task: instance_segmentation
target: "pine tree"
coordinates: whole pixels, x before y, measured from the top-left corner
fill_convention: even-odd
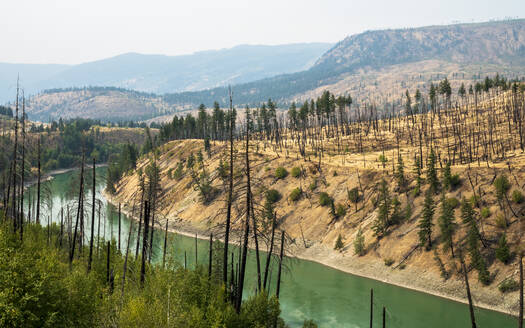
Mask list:
[[[428,160],[427,169],[426,176],[427,174],[427,182],[429,183],[430,189],[434,194],[438,192],[439,188],[439,182],[435,165],[436,163],[436,157],[433,148],[431,148]]]
[[[383,178],[379,191],[379,203],[378,214],[376,219],[372,227],[373,230],[376,236],[383,237],[386,233],[390,224],[390,216],[391,198],[387,184]]]
[[[335,243],[334,250],[342,250],[344,246],[342,239],[342,238],[341,234],[339,234],[337,239]]]
[[[447,161],[444,168],[443,169],[443,174],[442,172],[443,178],[442,177],[443,183],[443,187],[446,191],[447,190],[451,187],[451,181],[452,177],[451,172],[451,166],[450,161]]]
[[[419,228],[419,235],[420,245],[423,246],[426,244],[426,249],[429,250],[432,248],[432,243],[431,239],[432,229],[433,224],[432,221],[435,207],[433,199],[431,190],[429,189],[425,195],[424,206],[421,219],[418,226]]]
[[[398,158],[398,162],[397,169],[395,174],[399,189],[403,191],[406,186],[406,182],[407,184],[406,178],[404,174],[404,165],[403,160],[401,155],[399,155]]]
[[[454,210],[450,204],[446,199],[444,193],[442,193],[441,202],[441,214],[439,218],[439,225],[441,232],[441,237],[444,244],[443,250],[445,251],[449,249],[451,250],[452,257],[454,257],[453,238],[455,232],[456,226],[454,216]]]
[[[354,253],[360,256],[364,255],[365,251],[365,239],[363,235],[362,230],[360,227],[355,238],[354,243]]]
[[[475,217],[475,212],[470,202],[465,200],[463,200],[461,208],[461,216],[464,224],[468,226],[467,235],[467,241],[468,249],[470,256],[472,264],[478,272],[478,280],[487,286],[491,281],[490,274],[487,268],[486,263],[479,250],[479,244],[480,236],[479,231],[476,224]]]
[[[497,249],[496,250],[496,257],[502,262],[506,264],[508,263],[511,258],[510,250],[506,239],[506,233],[502,234],[499,240]]]
[[[416,176],[416,187],[414,190],[414,196],[418,196],[420,192],[422,183],[423,181],[421,175],[421,162],[419,158],[419,157],[416,156],[415,159],[414,173]]]

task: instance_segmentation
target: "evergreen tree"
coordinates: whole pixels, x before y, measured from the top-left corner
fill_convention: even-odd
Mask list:
[[[444,168],[442,173],[443,187],[446,191],[447,190],[451,187],[451,181],[452,177],[451,172],[451,166],[450,161],[447,161]]]
[[[429,185],[430,189],[434,194],[438,192],[439,188],[439,182],[435,165],[436,165],[436,157],[433,148],[431,148],[428,160],[426,176],[427,176],[427,181]]]
[[[422,213],[422,216],[418,225],[419,229],[419,235],[420,245],[423,246],[426,244],[426,249],[429,250],[432,248],[432,244],[431,237],[433,224],[432,220],[433,218],[435,206],[432,196],[432,191],[428,190],[425,195],[424,206]]]
[[[418,196],[420,192],[422,183],[423,183],[423,180],[421,176],[422,171],[420,158],[416,156],[415,158],[414,173],[416,176],[416,187],[414,190],[414,196]]]
[[[499,240],[497,249],[496,250],[496,257],[502,262],[506,264],[508,263],[511,258],[511,255],[509,247],[506,238],[506,233],[502,234]]]
[[[365,251],[365,240],[361,229],[360,227],[355,238],[354,243],[354,253],[360,256],[364,255]]]
[[[344,246],[342,239],[342,238],[341,234],[339,234],[337,239],[335,243],[334,250],[342,250]]]
[[[383,237],[386,233],[391,223],[390,218],[391,198],[387,184],[385,180],[383,179],[380,186],[379,193],[379,201],[378,214],[376,219],[373,224],[372,228],[376,236]]]
[[[404,190],[404,187],[405,189],[407,183],[406,178],[404,172],[404,165],[403,160],[401,155],[399,155],[398,158],[398,163],[397,168],[395,174],[396,179],[400,190]]]
[[[475,212],[470,202],[465,200],[463,200],[461,208],[461,215],[463,223],[467,226],[467,244],[472,264],[478,272],[478,280],[487,286],[490,282],[490,274],[488,271],[485,260],[484,260],[479,249],[479,244],[480,236],[475,219]]]
[[[442,193],[441,200],[441,214],[439,218],[439,225],[441,232],[441,237],[444,244],[444,251],[450,249],[453,257],[454,257],[453,241],[453,237],[455,233],[456,226],[454,216],[454,210],[451,205],[446,199],[444,193]]]

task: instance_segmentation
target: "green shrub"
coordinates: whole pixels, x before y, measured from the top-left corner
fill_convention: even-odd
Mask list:
[[[507,222],[503,214],[498,214],[496,218],[496,226],[501,229],[506,229],[507,227]]]
[[[295,178],[299,178],[300,177],[302,172],[301,169],[302,168],[297,167],[293,167],[291,170],[291,176]]]
[[[333,203],[333,199],[325,192],[321,192],[319,195],[319,204],[324,207],[325,206],[329,206]]]
[[[490,217],[491,213],[489,208],[487,207],[483,207],[480,212],[480,214],[482,218],[486,218]]]
[[[519,204],[523,203],[524,199],[524,197],[522,193],[518,190],[514,190],[511,195],[512,201],[517,204]]]
[[[268,191],[267,189],[265,196],[266,196],[266,200],[271,203],[275,203],[281,199],[281,195],[278,190],[273,189],[269,189]]]
[[[519,289],[519,283],[512,279],[508,278],[504,280],[498,285],[498,288],[501,293],[504,293],[516,291]]]
[[[449,180],[450,188],[451,189],[455,189],[461,185],[461,180],[458,174],[454,174],[452,175],[451,175]]]
[[[391,258],[385,258],[384,260],[384,264],[387,266],[391,266],[395,261]]]
[[[278,179],[283,179],[287,177],[288,173],[288,171],[283,167],[278,167],[275,171],[275,177]]]
[[[494,186],[496,190],[496,194],[499,200],[502,200],[503,198],[510,188],[510,183],[508,179],[505,175],[499,175],[494,181]]]
[[[347,197],[349,201],[353,203],[357,203],[358,202],[360,197],[358,188],[356,187],[353,188],[347,191]]]
[[[337,204],[337,206],[335,212],[335,216],[338,218],[344,217],[346,215],[346,211],[345,207],[341,204]]]
[[[299,200],[302,195],[302,189],[298,187],[299,188],[296,188],[291,191],[289,196],[290,200],[294,202]]]
[[[448,206],[453,209],[457,208],[459,205],[459,200],[456,198],[454,197],[450,197],[452,198],[447,198],[446,201]]]
[[[313,179],[315,180],[309,185],[309,190],[311,191],[315,191],[313,190],[317,189],[318,183],[317,184],[317,179]]]

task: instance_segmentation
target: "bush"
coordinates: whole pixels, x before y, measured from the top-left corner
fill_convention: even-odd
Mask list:
[[[283,167],[278,167],[275,171],[275,177],[278,179],[283,179],[287,177],[288,173],[288,171]]]
[[[337,204],[336,210],[335,211],[335,215],[337,218],[344,217],[346,215],[346,211],[345,207],[341,204]]]
[[[456,198],[454,197],[450,197],[452,198],[447,198],[446,201],[448,206],[453,209],[457,208],[459,205],[459,200]]]
[[[496,226],[500,228],[501,229],[506,229],[507,227],[507,223],[504,216],[501,214],[499,214],[496,218]]]
[[[519,204],[523,203],[524,199],[524,197],[522,193],[518,190],[514,190],[512,193],[511,197],[513,202],[517,204]]]
[[[290,200],[294,202],[299,200],[302,195],[302,189],[298,187],[299,188],[296,188],[291,191],[289,196]]]
[[[452,174],[449,181],[450,185],[450,189],[455,189],[461,185],[461,180],[458,174]]]
[[[329,206],[333,203],[333,199],[325,192],[321,192],[319,196],[319,204],[324,207],[325,206]]]
[[[482,218],[486,218],[490,217],[491,213],[489,208],[487,207],[483,207],[480,212],[480,214]]]
[[[360,194],[359,196],[359,191],[357,187],[355,187],[347,191],[347,196],[349,201],[353,203],[357,203],[359,200]]]
[[[291,171],[291,176],[295,178],[299,178],[300,177],[302,172],[301,169],[302,168],[297,167],[293,167]]]
[[[281,199],[281,195],[278,190],[273,189],[271,189],[266,191],[266,200],[271,203],[275,203]]]
[[[384,264],[387,266],[391,266],[395,261],[391,258],[385,258],[384,260]]]
[[[510,183],[508,179],[505,175],[501,175],[495,179],[494,182],[494,188],[495,186],[497,196],[499,200],[503,199],[504,195],[507,193],[510,188]]]
[[[315,191],[313,190],[317,189],[318,184],[317,183],[317,179],[315,179],[309,186],[309,190],[311,191]]]
[[[342,239],[342,238],[341,234],[339,234],[337,239],[335,243],[334,250],[342,250],[344,246]]]
[[[512,279],[508,278],[504,280],[498,285],[498,287],[499,291],[503,293],[517,291],[519,288],[519,283]]]

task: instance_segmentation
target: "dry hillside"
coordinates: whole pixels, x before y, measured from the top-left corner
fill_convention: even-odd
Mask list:
[[[307,131],[287,130],[277,142],[255,134],[250,144],[251,172],[255,206],[258,211],[261,235],[270,228],[261,215],[266,190],[275,188],[282,196],[275,206],[279,231],[284,229],[289,236],[293,255],[314,260],[349,272],[464,301],[465,293],[457,256],[452,258],[449,251],[444,251],[439,224],[441,210],[440,191],[432,196],[435,206],[432,235],[433,250],[420,246],[418,233],[427,188],[427,160],[432,148],[436,155],[436,167],[441,181],[446,158],[452,163],[452,174],[459,174],[459,184],[454,188],[442,188],[445,198],[472,201],[475,195],[479,201],[473,202],[476,220],[484,245],[480,245],[480,251],[487,264],[492,281],[487,287],[478,281],[478,274],[466,255],[475,304],[513,313],[518,309],[517,292],[502,293],[497,289],[504,280],[517,278],[517,255],[507,265],[496,259],[495,253],[501,234],[506,234],[511,251],[516,252],[521,248],[522,221],[525,213],[525,203],[510,196],[516,192],[525,193],[525,153],[520,148],[523,144],[522,120],[511,115],[524,112],[523,95],[507,92],[480,99],[466,98],[460,106],[424,114],[400,116],[384,120],[358,122],[335,128],[328,126]],[[160,147],[155,160],[152,154],[140,159],[137,170],[124,176],[116,187],[115,201],[123,202],[129,212],[140,199],[139,174],[155,161],[160,169],[160,196],[157,207],[157,222],[170,219],[170,227],[182,231],[220,235],[225,216],[227,186],[218,169],[222,163],[227,162],[228,145],[222,142],[212,143],[209,153],[205,152],[203,140],[183,140],[170,142]],[[391,198],[397,198],[403,217],[400,222],[391,226],[383,237],[376,235],[373,228],[378,215],[381,179],[386,181]],[[237,141],[234,169],[235,187],[234,217],[236,228],[240,227],[244,214],[245,142]],[[460,205],[453,210],[458,229],[454,237],[454,248],[467,254],[467,228],[461,219]],[[197,177],[204,171],[208,173],[214,190],[206,204],[196,186]],[[494,181],[504,174],[511,185],[506,199],[498,201]],[[424,159],[421,190],[418,195],[414,159],[419,156]],[[360,228],[364,235],[365,251],[362,257],[354,253],[354,242]],[[403,160],[406,185],[400,188],[397,178],[399,158]],[[320,206],[321,193],[327,193],[332,199],[337,215],[327,206]],[[348,192],[357,187],[359,197],[357,204],[352,202]],[[291,173],[283,178],[276,177],[276,170],[279,166]],[[303,192],[295,202],[290,197],[291,191],[298,188]],[[340,251],[333,250],[339,234],[344,245]],[[191,170],[186,164],[191,155],[196,162]],[[175,173],[180,162],[183,168],[179,175]],[[201,164],[198,159],[198,152],[204,155]],[[301,146],[305,149],[303,157],[300,151]],[[301,135],[313,137],[301,139]]]

